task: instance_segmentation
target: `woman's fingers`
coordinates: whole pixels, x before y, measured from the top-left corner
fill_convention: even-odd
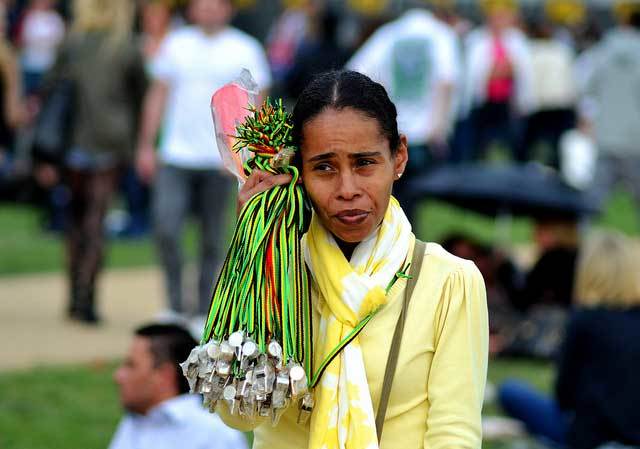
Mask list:
[[[262,179],[255,187],[255,189],[259,189],[254,193],[258,193],[273,187],[277,185],[282,185],[290,183],[293,177],[289,174],[279,174],[277,175],[270,175]]]
[[[266,172],[258,170],[254,170],[247,180],[239,192],[238,197],[238,211],[240,211],[246,202],[255,195],[278,185],[284,185],[291,182],[292,176],[288,174],[280,174],[276,175]]]
[[[250,189],[253,188],[264,179],[268,177],[269,173],[259,170],[254,170],[251,174],[247,179],[243,187],[243,189],[246,187]]]

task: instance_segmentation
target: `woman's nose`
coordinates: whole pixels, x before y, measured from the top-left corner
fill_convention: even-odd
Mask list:
[[[339,178],[339,185],[337,189],[337,194],[339,199],[343,200],[348,201],[352,200],[360,195],[360,189],[355,175],[351,171],[346,171],[341,174]]]

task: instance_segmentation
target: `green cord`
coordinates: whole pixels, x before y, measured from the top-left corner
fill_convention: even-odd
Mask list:
[[[300,244],[300,240],[307,227],[305,210],[308,206],[302,186],[298,184],[299,173],[297,168],[280,162],[276,165],[273,158],[285,149],[296,150],[292,146],[290,115],[284,111],[281,100],[274,104],[268,98],[260,109],[250,107],[251,115],[237,129],[237,142],[234,149],[247,148],[255,154],[243,164],[246,175],[256,168],[273,174],[288,173],[293,177],[289,184],[272,188],[256,195],[246,202],[239,215],[231,244],[213,293],[202,341],[223,340],[235,331],[242,330],[255,340],[261,352],[265,352],[268,342],[273,339],[282,344],[284,362],[294,361],[302,365],[310,378],[312,365],[311,330],[311,316],[309,279]]]

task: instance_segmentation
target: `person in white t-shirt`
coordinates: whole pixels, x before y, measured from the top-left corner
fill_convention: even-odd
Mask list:
[[[460,62],[458,57],[457,40],[454,31],[446,24],[437,19],[431,12],[423,8],[410,9],[396,20],[383,26],[374,33],[355,54],[347,64],[348,68],[366,74],[386,87],[398,111],[398,127],[408,138],[410,158],[403,180],[399,182],[395,193],[409,219],[413,222],[415,203],[406,187],[410,178],[425,172],[434,163],[443,162],[446,156],[446,142],[453,123],[453,94],[457,82]]]
[[[57,51],[65,36],[65,25],[61,16],[54,8],[55,2],[51,0],[31,0],[24,17],[18,38],[20,49],[21,64],[23,72],[25,93],[29,95],[34,94],[39,87],[43,75],[52,67],[57,55]]]
[[[182,293],[182,251],[181,244],[183,223],[191,208],[195,210],[201,225],[200,278],[198,288],[198,316],[206,315],[220,254],[223,252],[225,212],[233,191],[233,180],[225,171],[216,143],[210,108],[210,98],[214,91],[238,77],[242,69],[248,69],[261,89],[266,90],[272,81],[265,53],[260,44],[250,36],[228,25],[232,12],[231,0],[190,0],[188,11],[193,25],[175,30],[167,36],[151,66],[153,83],[147,94],[141,122],[141,128],[136,165],[142,179],[154,183],[154,194],[152,210],[157,245],[165,274],[171,315],[184,313]],[[154,144],[161,123],[163,129],[158,154]]]
[[[562,135],[576,126],[575,107],[577,100],[577,93],[574,66],[575,55],[571,47],[554,35],[553,25],[545,20],[533,20],[528,21],[527,31],[530,38],[530,51],[532,75],[531,80],[532,103],[533,107],[530,114],[526,119],[523,141],[524,158],[530,159],[536,156],[536,147],[540,144],[546,144],[548,150],[544,162],[558,169],[560,161],[559,146]]]
[[[248,449],[247,440],[242,433],[226,426],[217,415],[211,413],[202,406],[202,396],[189,394],[189,386],[178,365],[186,359],[196,342],[186,330],[176,325],[150,324],[137,329],[124,361],[113,375],[118,387],[121,404],[127,413],[121,420],[109,446],[110,449]]]

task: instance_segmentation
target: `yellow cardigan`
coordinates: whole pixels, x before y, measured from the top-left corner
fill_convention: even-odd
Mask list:
[[[485,289],[483,279],[473,263],[453,256],[436,244],[427,243],[422,268],[410,304],[393,384],[391,390],[380,447],[384,449],[402,449],[481,448],[481,412],[486,377],[488,353],[488,321]],[[394,330],[401,310],[406,281],[400,280],[390,289],[388,302],[359,334],[374,411],[378,408],[386,363]],[[297,406],[287,410],[275,428],[269,421],[247,422],[238,417],[229,415],[226,405],[219,405],[217,411],[228,425],[244,431],[254,430],[254,449],[307,449],[310,424],[297,425]],[[318,323],[319,315],[314,309],[314,325]]]

